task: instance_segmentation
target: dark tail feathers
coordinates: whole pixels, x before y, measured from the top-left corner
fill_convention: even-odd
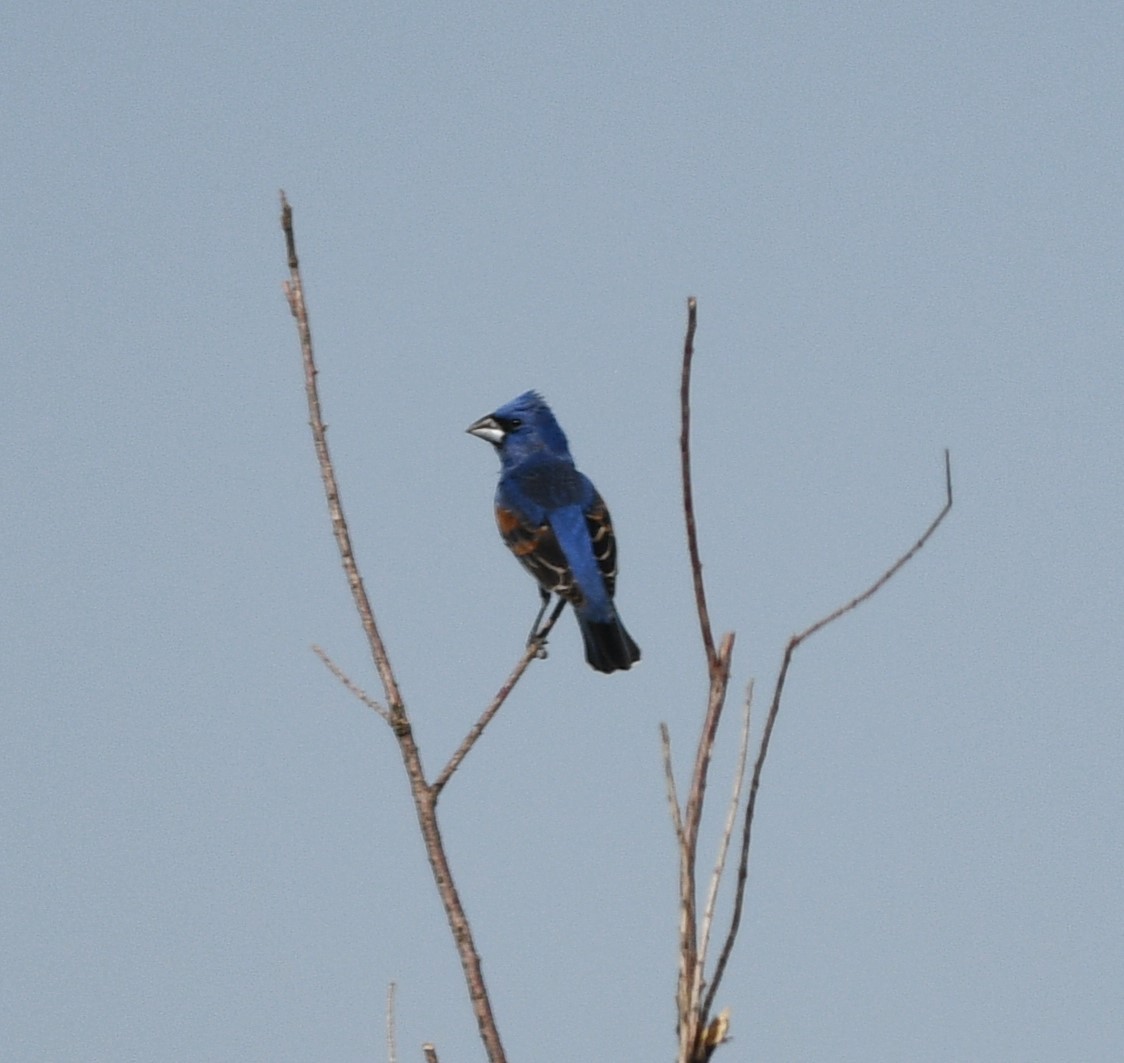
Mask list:
[[[602,673],[611,673],[617,670],[627,670],[641,658],[640,650],[617,617],[607,622],[595,622],[579,617],[579,624],[584,643],[586,659],[591,667]]]

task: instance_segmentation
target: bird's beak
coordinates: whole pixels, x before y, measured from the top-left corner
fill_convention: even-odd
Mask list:
[[[506,433],[497,420],[491,415],[487,415],[474,422],[466,429],[467,433],[478,437],[498,446],[502,443]]]

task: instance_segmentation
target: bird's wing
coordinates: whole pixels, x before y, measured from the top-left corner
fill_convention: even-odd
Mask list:
[[[505,542],[546,591],[558,594],[578,606],[589,602],[597,611],[609,606],[616,583],[616,545],[608,509],[590,481],[568,462],[549,461],[522,468],[502,478],[496,504],[497,522]]]

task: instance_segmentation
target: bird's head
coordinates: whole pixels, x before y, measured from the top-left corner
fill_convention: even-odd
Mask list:
[[[516,464],[529,457],[539,454],[571,461],[565,435],[544,399],[536,391],[527,391],[469,426],[466,431],[493,444],[497,449],[505,465]]]

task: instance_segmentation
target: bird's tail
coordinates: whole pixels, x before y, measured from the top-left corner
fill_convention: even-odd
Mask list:
[[[640,650],[628,633],[615,612],[609,621],[594,621],[578,614],[578,621],[584,643],[586,659],[591,667],[603,673],[611,673],[617,670],[627,670],[641,658]]]

